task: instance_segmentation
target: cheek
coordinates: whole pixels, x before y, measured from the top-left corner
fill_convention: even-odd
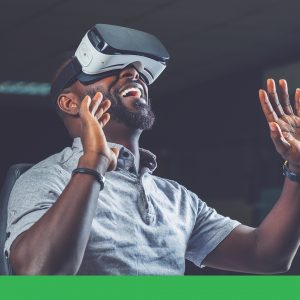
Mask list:
[[[109,98],[111,101],[112,106],[114,106],[118,105],[123,104],[122,101],[122,100],[118,93],[114,91],[111,91],[109,94]]]

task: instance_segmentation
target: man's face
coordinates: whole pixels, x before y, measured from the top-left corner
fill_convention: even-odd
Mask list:
[[[120,71],[121,72],[116,76],[111,76],[103,79],[86,87],[85,93],[92,97],[98,91],[102,93],[104,97],[110,99],[112,104],[110,109],[111,119],[123,123],[129,127],[136,129],[141,129],[143,130],[151,128],[155,120],[155,116],[151,109],[148,94],[148,88],[145,82],[140,77],[139,73],[132,67],[128,67]]]

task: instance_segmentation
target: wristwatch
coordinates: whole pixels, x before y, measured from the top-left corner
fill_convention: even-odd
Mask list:
[[[288,178],[292,181],[300,183],[300,174],[295,173],[291,171],[288,167],[288,161],[286,160],[283,165],[283,175]]]
[[[92,169],[86,168],[77,168],[72,171],[72,175],[77,174],[87,174],[93,176],[97,181],[100,185],[100,190],[103,190],[105,181],[105,177],[103,175],[96,171]]]

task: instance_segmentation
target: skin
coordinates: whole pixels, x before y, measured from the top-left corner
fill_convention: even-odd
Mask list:
[[[92,176],[81,174],[76,174],[72,178],[61,195],[56,202],[39,221],[17,238],[12,245],[10,258],[11,264],[16,274],[76,274],[80,266],[87,243],[98,197],[100,186]],[[300,184],[286,179],[283,188],[282,193],[276,205],[258,228],[240,225],[204,259],[204,265],[216,268],[235,271],[253,273],[275,273],[287,271],[300,243]],[[103,98],[101,93],[97,93],[92,99],[85,97],[82,101],[78,95],[86,89],[77,81],[68,93],[63,93],[59,96],[58,103],[60,109],[64,114],[64,123],[72,137],[80,136],[83,144],[83,154],[78,163],[78,167],[89,167],[104,173],[115,169],[118,151],[108,147],[107,141],[125,145],[135,156],[135,165],[139,171],[139,140],[142,130],[129,127],[124,123],[111,119],[107,112],[111,101]],[[278,98],[274,80],[267,80],[267,92],[263,90],[258,91],[262,108],[270,127],[270,133],[276,149],[283,158],[289,161],[289,168],[296,173],[300,173],[300,90],[296,91],[294,112],[290,105],[286,82],[282,80],[278,83],[282,97]],[[138,82],[143,85],[147,100],[148,94],[147,86],[140,80],[138,72],[133,68],[126,68],[121,71],[116,84],[120,87],[128,78],[133,82]],[[116,76],[111,76],[94,83],[95,87],[100,87],[106,92],[116,80]],[[137,110],[132,100],[121,100],[128,110],[133,112]]]
[[[15,273],[31,275],[36,274],[76,274],[81,263],[88,239],[99,193],[100,185],[93,177],[85,174],[75,174],[72,178],[54,205],[29,229],[18,236],[11,246],[10,262]],[[118,155],[118,149],[109,149],[105,135],[109,136],[109,141],[122,144],[132,151],[135,156],[136,169],[139,169],[139,162],[138,139],[143,130],[129,128],[123,123],[112,121],[108,124],[110,116],[107,112],[111,104],[110,100],[104,99],[102,93],[96,93],[92,100],[88,95],[82,101],[78,95],[84,93],[86,87],[77,81],[67,93],[62,93],[57,100],[59,108],[64,114],[63,120],[72,137],[81,137],[83,148],[83,154],[79,160],[78,167],[85,167],[97,170],[102,174],[115,169]],[[133,68],[127,68],[120,72],[116,85],[121,86],[129,79],[133,82],[137,82],[144,87],[145,99],[148,93],[147,86],[140,80],[138,72]],[[95,85],[107,92],[109,87],[116,81],[116,76],[111,76],[89,86],[91,88]],[[133,100],[129,99],[123,103],[130,111],[137,111]]]
[[[289,269],[300,243],[300,184],[292,181],[286,178],[283,187],[282,192],[275,206],[257,229],[242,225],[238,226],[218,247],[207,256],[204,262],[205,265],[222,269],[242,272],[257,273],[278,273],[287,271]],[[294,172],[300,174],[300,90],[297,89],[295,95],[295,104],[294,111],[290,103],[287,84],[285,80],[279,80],[279,88],[281,97],[278,97],[275,83],[273,79],[267,80],[267,91],[263,90],[259,90],[259,97],[262,109],[269,124],[270,130],[270,135],[276,149],[283,159],[289,161],[289,169]]]

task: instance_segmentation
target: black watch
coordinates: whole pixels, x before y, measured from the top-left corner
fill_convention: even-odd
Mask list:
[[[95,170],[87,168],[77,168],[72,171],[72,177],[75,174],[87,174],[93,176],[97,181],[100,185],[100,190],[103,190],[105,181],[105,177],[101,174]]]
[[[283,175],[288,178],[292,181],[300,183],[300,174],[295,173],[291,171],[288,167],[288,161],[286,160],[283,165]]]

